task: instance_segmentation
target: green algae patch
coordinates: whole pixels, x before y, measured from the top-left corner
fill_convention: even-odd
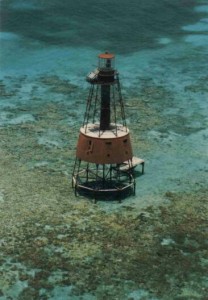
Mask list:
[[[65,251],[64,257],[67,258],[67,257],[75,260],[79,260],[88,259],[88,258],[93,256],[100,252],[100,245],[96,245],[95,243],[91,242],[83,243],[85,242],[74,242],[68,247],[66,247],[64,253]]]
[[[169,131],[182,135],[187,136],[207,128],[206,119],[204,115],[204,110],[201,108],[199,103],[192,103],[192,111],[191,109],[188,116],[182,100],[178,104],[177,94],[172,92],[164,85],[156,85],[151,78],[139,79],[141,87],[136,96],[134,90],[128,90],[128,95],[126,103],[126,108],[128,119],[131,125],[132,135],[135,139],[136,135],[140,139],[141,147],[145,147],[146,142],[145,137],[147,131],[156,130],[163,134],[169,134]],[[206,78],[208,77],[203,77],[202,79],[191,85],[185,87],[185,91],[200,92],[206,94],[207,91],[205,86]],[[148,151],[148,147],[143,149]]]
[[[0,80],[0,97],[2,97],[2,99],[5,98],[9,98],[15,96],[17,94],[18,86],[13,86],[12,88],[7,86],[7,84],[2,80]]]
[[[200,78],[199,79],[196,83],[189,85],[188,84],[185,88],[185,91],[190,91],[194,93],[200,92],[198,93],[205,92],[203,93],[208,92],[207,82],[208,78],[208,76],[204,76]]]
[[[71,83],[67,80],[60,79],[58,76],[54,75],[50,76],[45,76],[40,78],[40,82],[45,85],[49,87],[49,91],[51,92],[63,94],[69,95],[69,94],[74,92],[77,90],[77,86]]]

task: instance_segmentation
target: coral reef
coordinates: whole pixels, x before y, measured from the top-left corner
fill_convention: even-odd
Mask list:
[[[207,223],[206,186],[201,177],[197,178],[198,184],[187,190],[168,189],[174,186],[166,181],[167,185],[160,184],[160,201],[155,204],[156,192],[154,187],[153,196],[151,193],[124,201],[119,205],[117,201],[101,202],[96,206],[90,199],[76,198],[71,187],[70,177],[73,166],[76,141],[80,123],[77,116],[76,107],[83,109],[79,99],[73,98],[76,108],[71,110],[71,103],[56,101],[50,102],[38,100],[39,87],[34,86],[29,92],[33,101],[28,104],[23,101],[16,107],[12,106],[5,109],[15,119],[19,113],[27,115],[29,111],[34,118],[13,123],[5,121],[0,130],[0,166],[0,262],[0,299],[7,297],[11,299],[57,299],[57,297],[76,299],[146,299],[150,300],[183,299],[206,299],[208,288],[206,276],[207,264]],[[167,121],[167,114],[158,114],[158,107],[150,104],[153,97],[172,97],[166,90],[153,84],[138,96],[129,94],[127,101],[128,116],[132,121],[133,143],[136,150],[153,159],[153,149],[159,151],[165,147],[172,153],[178,149],[177,143],[181,142],[180,135],[177,131],[170,133],[168,128],[163,128]],[[180,176],[176,181],[179,187],[190,177],[184,179]],[[173,117],[171,127],[178,126]],[[47,79],[43,84],[49,84],[51,80]],[[192,136],[190,132],[183,136]],[[145,202],[147,198],[153,200]],[[150,138],[145,139],[144,134]]]
[[[126,1],[121,4],[117,16],[113,19],[109,9],[105,10],[105,2],[94,6],[79,2],[40,1],[38,14],[33,13],[38,7],[22,1],[1,1],[7,21],[1,36],[4,72],[0,81],[0,274],[0,300],[50,299],[97,300],[206,300],[208,293],[207,268],[208,264],[207,225],[208,208],[207,203],[207,86],[207,39],[205,33],[196,32],[205,20],[199,18],[207,12],[206,1],[197,1],[203,4],[192,8],[196,1],[178,1],[172,5],[163,2],[133,1],[144,8],[138,10],[140,18],[133,18],[127,23]],[[89,57],[93,57],[97,50],[116,45],[118,67],[121,72],[122,91],[124,96],[128,126],[130,130],[135,155],[145,159],[145,176],[141,176],[140,170],[135,171],[137,184],[135,197],[130,197],[118,203],[117,199],[102,199],[95,205],[92,198],[75,197],[71,182],[77,138],[84,114],[88,93],[83,79],[89,68]],[[76,4],[96,9],[101,5],[95,18],[105,15],[112,24],[103,23],[104,33],[99,23],[99,35],[83,34],[89,28],[97,31],[97,23],[91,18],[91,26],[86,26],[80,31],[80,24],[87,24],[77,19],[69,19],[65,5],[73,5],[69,12],[74,15]],[[115,25],[119,33],[108,37]],[[162,18],[158,18],[160,6],[164,8]],[[84,8],[83,15],[89,22],[89,17]],[[132,19],[134,27],[139,29],[132,34]],[[28,18],[35,20],[29,27]],[[94,42],[91,48],[87,48],[90,41]],[[159,20],[160,28],[153,25]],[[66,31],[66,24],[73,27]],[[55,11],[56,4],[61,10]],[[116,35],[120,37],[115,44]],[[122,26],[117,26],[118,19]],[[18,24],[21,28],[13,28]],[[40,23],[35,23],[39,17]]]

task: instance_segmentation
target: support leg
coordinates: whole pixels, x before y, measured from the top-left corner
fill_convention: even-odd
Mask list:
[[[142,174],[144,174],[144,161],[142,164]]]

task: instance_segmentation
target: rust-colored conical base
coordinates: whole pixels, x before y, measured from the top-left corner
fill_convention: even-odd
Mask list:
[[[112,124],[110,130],[100,131],[99,126],[94,124],[88,124],[87,127],[83,127],[80,129],[80,133],[77,146],[76,156],[79,160],[97,164],[121,164],[125,161],[131,160],[133,156],[132,151],[131,143],[129,134],[129,130],[123,126],[116,126]]]

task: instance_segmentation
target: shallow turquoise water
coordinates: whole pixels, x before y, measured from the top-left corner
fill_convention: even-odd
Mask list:
[[[98,54],[106,50],[114,52],[116,56],[116,66],[119,70],[126,107],[127,122],[132,134],[133,145],[135,154],[145,159],[145,176],[140,176],[138,171],[136,197],[129,197],[120,205],[113,202],[99,202],[98,206],[106,212],[121,212],[123,206],[131,206],[136,212],[149,206],[167,205],[171,202],[169,195],[180,193],[200,194],[207,186],[207,116],[208,90],[207,86],[208,74],[207,62],[208,46],[208,1],[202,1],[144,1],[109,1],[101,2],[92,0],[86,1],[16,1],[3,1],[1,3],[1,30],[0,34],[1,52],[1,69],[0,132],[2,136],[0,146],[6,153],[15,157],[15,164],[28,170],[39,169],[42,175],[51,170],[57,174],[57,179],[64,175],[64,180],[70,180],[74,152],[79,126],[81,125],[87,91],[86,74],[96,66]],[[10,263],[4,262],[1,270],[6,277],[0,299],[16,299],[27,286],[26,280],[19,281],[12,272]],[[154,292],[152,296],[138,284],[138,290],[131,288],[127,282],[123,287],[123,299],[167,299],[168,295]],[[55,283],[60,281],[50,278],[56,288],[48,293],[48,299],[68,299],[72,286],[62,287]],[[7,199],[7,189],[2,176],[0,188],[0,205],[4,214],[4,199]],[[168,298],[169,299],[203,299],[191,292],[181,292],[181,298]],[[82,295],[84,299],[94,299],[91,290]],[[46,297],[46,287],[40,290],[39,297]],[[4,251],[4,237],[0,241],[1,250]],[[15,187],[11,185],[10,193],[16,193]],[[12,273],[17,281],[11,283]],[[70,296],[70,299],[80,299],[79,296]],[[101,285],[96,295],[101,294]],[[28,143],[22,143],[24,136]],[[6,281],[10,282],[6,288]]]

